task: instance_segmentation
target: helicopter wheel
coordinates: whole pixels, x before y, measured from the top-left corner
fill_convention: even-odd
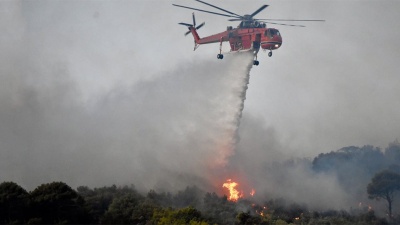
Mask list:
[[[270,57],[272,56],[272,52],[271,50],[268,54],[269,58]]]
[[[217,59],[223,59],[223,54],[218,54],[217,57]]]
[[[253,61],[253,65],[259,66],[257,65],[259,65],[259,61],[255,60]]]

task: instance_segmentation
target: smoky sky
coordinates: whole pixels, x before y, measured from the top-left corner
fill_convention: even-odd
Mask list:
[[[321,187],[336,189],[321,204],[337,198],[336,206],[340,206],[347,197],[337,185],[334,177],[315,177],[305,168],[278,172],[270,165],[292,157],[311,157],[349,145],[373,145],[382,147],[399,137],[399,80],[397,62],[400,52],[398,40],[400,30],[396,28],[398,1],[269,1],[269,7],[259,16],[271,18],[310,19],[326,19],[325,23],[307,23],[305,28],[278,27],[283,37],[283,45],[270,59],[264,52],[259,55],[260,66],[249,69],[250,55],[228,55],[222,60],[217,60],[218,45],[202,46],[194,52],[192,38],[182,36],[186,29],[177,22],[191,22],[191,11],[172,7],[173,3],[206,8],[192,1],[0,1],[0,180],[14,180],[29,190],[44,182],[62,180],[74,187],[81,185],[135,184],[139,189],[161,188],[172,191],[192,183],[212,191],[220,187],[219,180],[235,173],[243,173],[267,194],[302,193],[303,199],[291,198],[304,201]],[[207,23],[198,33],[203,36],[225,30],[227,25],[234,25],[223,18],[195,12],[197,21]],[[225,8],[240,14],[252,12],[266,2],[257,0],[245,5],[240,1],[232,1]],[[220,6],[226,6],[226,1],[209,1]],[[298,177],[308,180],[308,184],[295,182]]]

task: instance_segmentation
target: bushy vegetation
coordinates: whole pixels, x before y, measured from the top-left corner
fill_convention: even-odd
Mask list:
[[[227,196],[219,196],[215,193],[205,192],[194,186],[189,186],[185,189],[174,193],[151,190],[146,193],[139,193],[133,185],[119,187],[115,185],[97,188],[90,188],[82,185],[75,190],[63,182],[54,182],[41,185],[29,192],[14,182],[4,182],[0,184],[0,224],[150,224],[191,224],[195,225],[216,224],[323,224],[400,224],[400,216],[392,208],[396,193],[400,190],[400,143],[394,142],[385,151],[369,146],[344,148],[337,151],[319,155],[309,164],[316,173],[325,173],[336,174],[341,185],[349,190],[352,195],[362,194],[373,199],[382,199],[388,203],[388,217],[383,211],[379,216],[369,207],[345,210],[310,210],[307,205],[288,201],[283,198],[262,200],[241,199],[237,202],[228,201]]]
[[[137,192],[133,186],[126,186],[122,187],[112,186],[92,189],[82,186],[74,190],[64,183],[60,182],[55,182],[41,185],[29,193],[14,182],[2,182],[0,186],[0,223],[5,224],[23,224],[146,224],[190,224],[194,225],[217,224],[386,224],[386,220],[375,216],[374,212],[366,210],[362,212],[330,211],[309,211],[305,205],[300,205],[292,202],[288,203],[283,199],[272,199],[261,204],[257,204],[245,199],[234,202],[228,201],[226,196],[219,196],[214,193],[204,193],[195,187],[188,187],[184,190],[174,194],[164,192],[159,193],[151,189],[145,196]]]

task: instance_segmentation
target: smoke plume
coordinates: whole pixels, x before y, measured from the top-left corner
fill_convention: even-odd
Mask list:
[[[222,60],[211,59],[205,60],[183,61],[178,66],[162,69],[154,76],[154,65],[148,65],[140,58],[125,49],[132,48],[136,50],[138,46],[108,45],[107,39],[114,43],[125,43],[116,35],[107,33],[105,27],[124,29],[101,19],[105,15],[100,13],[86,14],[94,9],[92,5],[78,11],[75,4],[61,3],[29,5],[30,2],[6,2],[9,13],[3,13],[0,22],[3,31],[0,55],[0,179],[13,181],[30,190],[43,183],[61,180],[74,187],[85,185],[94,187],[113,184],[134,184],[139,190],[146,191],[150,189],[173,191],[182,189],[189,185],[195,185],[207,191],[219,191],[226,178],[247,178],[248,185],[260,189],[263,184],[268,191],[271,183],[255,179],[264,173],[262,164],[282,158],[280,151],[284,148],[275,138],[273,130],[265,130],[259,121],[254,122],[250,115],[238,131],[243,110],[253,57],[250,52],[228,55]],[[118,83],[111,79],[118,71],[125,75],[121,79],[131,82]],[[76,16],[72,17],[64,12],[63,7],[73,8]],[[142,69],[126,67],[125,58],[135,65],[141,65]],[[106,77],[109,81],[105,87],[102,81]],[[132,82],[131,77],[143,78]],[[262,154],[268,145],[268,154]],[[49,23],[49,17],[57,18]],[[94,96],[89,90],[97,90]],[[127,36],[126,32],[119,36]]]
[[[335,2],[336,10],[313,10],[328,15],[314,16],[335,22],[339,15],[346,14],[340,21],[304,31],[285,29],[285,46],[270,58],[260,60],[261,65],[252,71],[252,80],[249,84],[253,57],[251,53],[226,54],[223,60],[216,59],[218,45],[202,46],[193,54],[190,49],[193,39],[181,37],[182,28],[175,23],[191,18],[190,12],[179,14],[169,1],[0,1],[0,124],[0,181],[13,181],[30,190],[41,184],[53,181],[64,181],[73,187],[133,184],[141,191],[157,190],[166,191],[182,190],[188,185],[195,185],[206,191],[221,191],[223,182],[229,178],[239,182],[246,197],[251,189],[255,189],[257,198],[282,198],[307,203],[317,208],[339,208],[354,201],[339,184],[337,177],[331,174],[317,174],[310,169],[310,159],[289,161],[293,155],[313,157],[319,153],[350,145],[385,143],[397,135],[398,127],[393,123],[398,117],[397,58],[399,51],[395,51],[398,30],[380,25],[389,24],[384,17],[370,17],[371,9],[377,9],[376,3],[369,3],[360,8],[344,2]],[[201,35],[216,33],[226,28],[226,20],[216,21],[201,30]],[[326,43],[344,30],[348,31],[344,43],[332,51]],[[389,33],[375,55],[366,52],[371,42]],[[276,14],[282,10],[289,14],[300,13],[297,7],[277,1]],[[353,18],[355,8],[362,19],[356,21],[360,30],[347,26],[349,18]],[[398,15],[396,8],[380,6],[380,12],[385,11],[395,22]],[[198,19],[207,23],[214,18],[199,13]],[[233,11],[243,9],[243,4],[230,2]],[[249,86],[248,100],[244,109],[247,86]],[[371,32],[371,24],[375,24],[378,32]],[[321,3],[319,9],[333,8]],[[304,58],[304,48],[310,50]],[[344,51],[349,51],[348,58],[343,55]],[[247,11],[254,10],[251,3]]]
[[[83,52],[76,52],[74,44],[68,48],[62,48],[58,39],[53,39],[49,36],[44,39],[40,34],[34,33],[29,28],[23,29],[26,24],[24,18],[15,14],[14,27],[6,26],[12,36],[5,36],[1,53],[1,82],[0,117],[1,179],[12,180],[30,189],[42,183],[58,180],[62,180],[73,186],[82,185],[97,186],[115,183],[132,183],[144,190],[154,188],[173,190],[184,187],[189,184],[196,184],[202,187],[209,186],[215,172],[223,169],[234,152],[237,131],[243,107],[253,56],[249,53],[227,55],[223,61],[212,60],[189,63],[183,66],[158,75],[153,79],[139,81],[131,85],[116,85],[105,92],[91,98],[83,97],[84,90],[76,80],[80,71],[76,71],[85,61],[71,61],[71,55],[78,58],[84,57]]]

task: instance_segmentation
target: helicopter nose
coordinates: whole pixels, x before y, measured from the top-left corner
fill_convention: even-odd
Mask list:
[[[280,48],[282,44],[282,40],[281,36],[275,36],[261,43],[261,47],[264,49],[269,50],[274,50]]]
[[[278,43],[276,44],[275,45],[276,50],[278,48],[282,45],[282,37],[280,36],[278,36],[276,42]]]

